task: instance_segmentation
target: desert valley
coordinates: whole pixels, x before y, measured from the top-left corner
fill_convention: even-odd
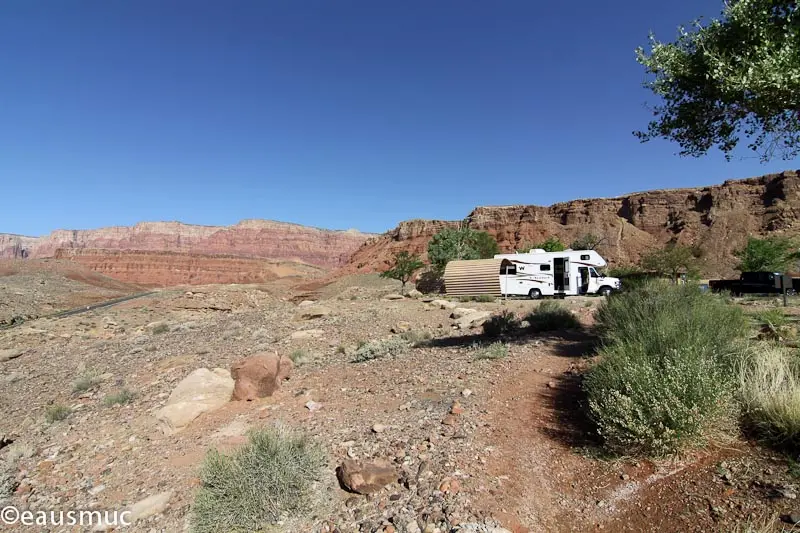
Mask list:
[[[591,232],[601,240],[598,249],[614,268],[636,265],[644,255],[671,243],[699,248],[700,279],[735,274],[736,252],[752,237],[796,237],[800,232],[800,174],[788,172],[692,189],[641,192],[617,198],[576,200],[551,206],[477,207],[462,221],[410,220],[381,235],[315,229],[269,221],[247,221],[225,228],[158,222],[93,230],[60,230],[42,238],[0,234],[0,505],[34,513],[40,510],[128,511],[132,524],[118,530],[147,532],[224,531],[227,514],[265,518],[246,504],[259,475],[268,476],[287,491],[255,497],[275,520],[252,531],[375,532],[398,533],[587,531],[778,531],[800,522],[800,471],[793,455],[731,425],[703,432],[703,444],[664,454],[610,453],[595,423],[586,417],[585,373],[597,363],[604,332],[596,327],[599,309],[618,296],[574,296],[561,301],[484,297],[460,299],[414,290],[402,295],[399,281],[380,277],[400,251],[417,254],[426,262],[429,240],[443,228],[466,227],[491,234],[503,253],[553,237],[569,242]],[[272,440],[260,443],[288,461],[269,473],[240,457],[240,479],[222,479],[224,462],[214,463],[215,450],[225,456],[253,443],[251,431],[263,428],[296,436],[295,448],[282,452]],[[751,337],[777,331],[779,340],[793,340],[800,307],[795,299],[781,312],[786,323],[769,329],[758,316],[777,307],[776,298],[740,298],[731,304],[753,320]],[[67,524],[40,531],[81,531]],[[218,501],[215,487],[232,496]],[[19,523],[3,530],[28,531]],[[506,324],[496,332],[486,324]],[[108,522],[95,530],[116,529]]]

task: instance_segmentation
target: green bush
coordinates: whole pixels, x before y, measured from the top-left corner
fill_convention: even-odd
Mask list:
[[[477,360],[490,359],[498,359],[505,358],[508,354],[508,349],[505,343],[499,342],[495,342],[487,346],[476,350],[474,358]]]
[[[154,334],[161,334],[165,333],[169,331],[169,326],[166,324],[158,324],[153,327],[152,332]]]
[[[581,329],[581,323],[572,312],[564,307],[558,302],[552,300],[548,300],[540,303],[525,319],[530,325],[530,329],[535,332],[541,332],[562,330],[569,329]]]
[[[303,349],[294,349],[288,356],[295,366],[301,365],[307,362],[312,358],[309,352]]]
[[[401,338],[406,341],[413,346],[417,346],[433,338],[433,335],[428,331],[421,331],[412,330],[401,333],[400,336]]]
[[[263,530],[281,520],[303,517],[314,509],[315,482],[321,479],[324,457],[320,448],[303,435],[291,433],[285,430],[266,428],[251,431],[248,442],[230,455],[222,455],[216,450],[211,450],[206,457],[200,471],[201,486],[196,495],[191,515],[191,530],[195,533],[240,533]]]
[[[90,370],[79,376],[73,383],[72,390],[74,394],[86,392],[97,387],[101,382],[99,375],[94,371]]]
[[[749,351],[740,368],[739,377],[739,397],[742,404],[742,412],[745,425],[766,440],[778,445],[796,448],[800,447],[800,358],[786,349],[772,345],[761,343]]]
[[[104,398],[103,402],[105,406],[110,407],[116,405],[123,405],[131,402],[135,398],[135,394],[125,388],[117,393],[109,395]]]
[[[354,362],[363,362],[388,356],[395,356],[400,354],[410,347],[410,343],[401,337],[397,336],[375,341],[369,342],[358,347],[355,353]]]
[[[584,382],[591,417],[608,448],[622,453],[659,455],[670,452],[700,436],[707,423],[715,419],[727,405],[734,389],[735,363],[740,352],[740,340],[746,332],[744,315],[719,296],[703,292],[696,286],[652,282],[637,290],[617,295],[603,302],[597,313],[597,329],[602,338],[601,361],[588,372]]]
[[[754,313],[754,318],[760,325],[775,328],[779,328],[787,325],[789,321],[787,317],[781,309],[775,308],[764,310]]]
[[[513,312],[506,309],[499,314],[493,315],[483,323],[483,334],[489,337],[497,337],[509,334],[519,329],[520,325],[520,321]]]
[[[59,404],[49,405],[46,409],[45,416],[47,422],[52,424],[52,423],[66,419],[70,415],[72,411],[70,407]]]

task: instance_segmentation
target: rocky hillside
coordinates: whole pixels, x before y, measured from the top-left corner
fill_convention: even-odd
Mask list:
[[[82,265],[95,272],[101,273],[112,278],[146,286],[198,285],[219,283],[230,284],[262,283],[290,276],[309,278],[317,277],[322,272],[318,267],[296,262],[266,260],[259,258],[157,251],[91,249],[56,249],[54,256],[58,259],[68,260]]]
[[[143,222],[130,227],[110,227],[91,230],[57,230],[46,236],[37,238],[6,234],[0,234],[0,258],[37,258],[54,257],[58,249],[99,249],[120,251],[131,250],[160,252],[165,251],[209,255],[223,254],[244,257],[297,261],[325,268],[334,268],[345,264],[351,255],[370,235],[353,230],[343,231],[326,230],[286,223],[263,220],[246,220],[232,226],[202,226],[171,222]]]
[[[715,186],[642,192],[609,199],[581,199],[545,207],[529,205],[475,208],[463,221],[410,220],[381,236],[370,239],[355,253],[343,272],[368,272],[384,269],[395,252],[405,250],[425,256],[428,239],[443,227],[464,224],[474,229],[487,231],[497,239],[502,251],[512,251],[527,243],[540,241],[555,235],[568,244],[581,235],[592,233],[606,239],[598,249],[612,265],[635,263],[643,253],[671,241],[700,246],[704,252],[704,272],[711,276],[732,274],[735,261],[732,252],[744,244],[748,235],[797,234],[800,227],[800,175],[797,170],[785,172],[741,180],[731,180]]]

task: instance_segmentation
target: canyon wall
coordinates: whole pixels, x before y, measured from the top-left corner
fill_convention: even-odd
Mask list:
[[[343,231],[324,230],[293,224],[262,220],[246,220],[228,227],[191,225],[175,222],[143,222],[131,227],[110,227],[91,230],[57,230],[46,236],[37,238],[5,234],[0,234],[0,258],[39,258],[54,257],[58,249],[85,249],[159,251],[181,252],[205,255],[221,254],[265,259],[298,261],[325,268],[336,268],[346,263],[351,255],[370,235],[353,230]]]
[[[487,231],[496,238],[503,252],[512,252],[522,246],[556,236],[568,245],[577,238],[590,232],[604,239],[598,250],[612,265],[636,263],[643,254],[670,242],[699,246],[703,252],[703,271],[710,276],[727,276],[733,274],[736,260],[732,252],[744,245],[749,235],[758,236],[773,234],[799,235],[800,231],[800,176],[796,170],[754,178],[727,181],[720,185],[694,188],[650,191],[606,199],[584,199],[555,204],[548,207],[525,205],[475,208],[463,221],[410,220],[381,236],[370,238],[353,255],[349,263],[338,273],[372,272],[386,269],[394,253],[404,250],[426,257],[427,242],[442,227],[455,227],[462,224],[474,229]]]
[[[320,269],[302,263],[279,261],[223,255],[208,255],[177,252],[72,248],[74,249],[56,249],[53,256],[57,259],[68,260],[81,265],[112,278],[147,287],[159,287],[179,285],[198,285],[218,283],[231,284],[263,283],[285,277],[294,276],[305,278],[314,277],[321,273]]]

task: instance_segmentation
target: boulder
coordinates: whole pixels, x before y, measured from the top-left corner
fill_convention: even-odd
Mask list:
[[[309,330],[302,330],[293,332],[290,336],[292,340],[302,340],[306,339],[317,338],[325,335],[325,331],[320,329],[311,329]]]
[[[331,314],[331,310],[327,307],[316,305],[310,305],[305,307],[298,313],[297,317],[302,320],[308,320],[318,318],[325,317]]]
[[[491,313],[487,311],[476,311],[476,312],[468,314],[457,320],[456,323],[457,327],[462,330],[469,329],[481,326],[491,315]]]
[[[477,310],[469,308],[455,308],[449,317],[452,319],[459,319],[465,316],[476,312]]]
[[[398,475],[394,468],[393,469],[387,461],[364,462],[351,460],[345,460],[337,470],[337,476],[341,484],[346,490],[360,494],[371,494],[381,490],[385,486],[398,480]]]
[[[248,357],[234,364],[231,370],[231,375],[235,383],[231,400],[242,400],[249,401],[270,396],[279,388],[284,380],[288,379],[293,367],[292,359],[274,353],[260,354]]]
[[[303,308],[313,306],[315,305],[315,301],[309,300],[304,300],[298,304],[298,307]]]
[[[415,299],[418,299],[423,297],[423,293],[418,290],[414,289],[413,289],[408,293],[408,297]]]
[[[0,362],[4,362],[20,357],[24,353],[24,349],[15,348],[10,349],[6,349],[0,350]]]
[[[432,305],[440,307],[442,309],[454,309],[458,306],[456,304],[447,300],[436,299],[438,300],[433,300],[431,303]]]
[[[383,297],[384,300],[403,300],[404,298],[405,297],[399,294],[393,293],[392,294],[388,294]]]
[[[178,432],[187,426],[200,415],[217,409],[229,401],[234,388],[234,382],[228,370],[219,368],[212,370],[202,368],[196,370],[183,379],[172,392],[166,404],[156,415],[161,424],[164,433],[171,434]]]

